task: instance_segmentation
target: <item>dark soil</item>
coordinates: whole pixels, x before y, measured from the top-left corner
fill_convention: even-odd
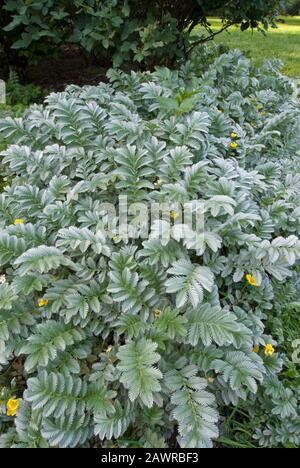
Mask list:
[[[88,59],[79,47],[71,45],[69,46],[62,46],[58,51],[57,58],[47,58],[41,57],[36,64],[27,64],[20,62],[17,67],[17,71],[23,84],[28,84],[32,83],[50,91],[63,91],[68,84],[75,84],[80,86],[87,85],[96,85],[103,81],[107,81],[106,72],[111,66],[110,62],[104,63],[97,63],[96,60]]]

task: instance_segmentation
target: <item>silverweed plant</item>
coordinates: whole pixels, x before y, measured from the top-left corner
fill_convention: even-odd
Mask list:
[[[115,69],[108,72],[109,83],[83,87],[69,86],[64,92],[50,95],[43,105],[34,105],[20,118],[8,117],[0,121],[0,134],[8,148],[2,152],[2,169],[10,182],[0,196],[0,291],[1,447],[160,447],[175,446],[194,448],[211,447],[222,437],[228,407],[244,404],[254,412],[253,442],[265,446],[300,445],[299,385],[288,386],[285,376],[290,360],[277,331],[283,311],[294,308],[299,292],[300,111],[294,84],[279,72],[279,63],[267,63],[263,69],[257,69],[237,50],[213,58],[195,50],[193,57],[176,71],[160,68],[153,72],[126,74]],[[168,205],[169,218],[150,221],[138,207],[155,203]],[[202,229],[187,227],[179,214],[183,205],[202,215]],[[127,226],[131,226],[130,236],[120,221],[121,196],[128,200]],[[141,230],[148,221],[148,238],[141,238]],[[105,207],[116,207],[113,216]]]

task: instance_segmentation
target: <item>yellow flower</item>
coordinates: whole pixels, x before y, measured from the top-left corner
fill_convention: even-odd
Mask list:
[[[267,344],[265,348],[264,352],[266,356],[270,357],[275,353],[275,349],[271,344]]]
[[[105,351],[106,353],[110,353],[113,349],[112,345],[111,347],[110,345]]]
[[[231,150],[232,149],[236,149],[238,146],[239,145],[235,142],[232,142],[230,145]]]
[[[7,403],[7,416],[15,416],[19,406],[19,403],[21,399],[9,399]]]
[[[154,183],[155,187],[160,188],[162,186],[163,182],[160,178],[158,179],[156,179],[158,180]]]
[[[49,302],[48,299],[42,298],[38,301],[38,307],[42,307],[47,306]]]
[[[22,219],[15,219],[14,224],[15,225],[24,224],[24,220]]]
[[[160,318],[162,311],[159,309],[155,309],[154,312],[154,314],[156,318]]]
[[[175,221],[179,216],[179,214],[174,210],[173,209],[170,213],[170,216],[171,220]]]
[[[254,346],[252,350],[254,353],[258,354],[259,352],[259,348],[260,350],[259,346]]]
[[[231,138],[233,139],[237,139],[238,138],[238,134],[234,132],[231,133]]]
[[[117,236],[113,236],[112,239],[115,243],[116,242],[119,240],[119,237]]]
[[[251,274],[247,274],[246,277],[246,279],[250,285],[254,286],[258,286],[258,285],[255,279]]]

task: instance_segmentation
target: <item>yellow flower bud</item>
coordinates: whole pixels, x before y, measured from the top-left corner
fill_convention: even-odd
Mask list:
[[[21,399],[9,399],[7,403],[7,416],[15,416],[19,406],[19,403]]]
[[[15,218],[14,225],[24,224],[24,220],[22,219],[17,218],[16,220]]]
[[[154,312],[155,318],[160,318],[162,311],[159,309],[155,309]]]
[[[163,182],[160,178],[158,179],[157,180],[154,184],[155,187],[160,188],[162,186]]]
[[[49,302],[48,299],[42,298],[38,301],[38,307],[40,307],[40,308],[48,305]]]
[[[255,279],[251,274],[247,274],[246,277],[246,279],[250,285],[254,286],[258,286],[258,285]]]
[[[6,277],[5,275],[1,275],[0,278],[0,284],[5,284],[7,282]]]
[[[270,357],[275,353],[275,349],[271,344],[267,344],[265,348],[264,352],[266,356]]]
[[[170,217],[172,221],[175,221],[179,216],[179,214],[174,210],[173,209],[170,213]]]

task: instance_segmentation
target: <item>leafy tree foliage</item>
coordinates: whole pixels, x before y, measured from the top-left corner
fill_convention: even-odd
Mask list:
[[[300,11],[300,1],[298,0],[286,0],[284,3],[284,12],[290,15],[299,15]]]
[[[0,43],[7,55],[16,52],[21,56],[33,59],[43,54],[50,55],[62,43],[71,43],[80,45],[88,54],[108,60],[113,56],[113,63],[118,66],[125,61],[147,62],[153,64],[164,63],[182,56],[192,49],[199,41],[189,44],[189,33],[199,24],[205,27],[208,33],[206,39],[200,37],[200,42],[212,38],[215,34],[211,29],[207,18],[210,13],[223,17],[223,30],[232,24],[240,24],[242,29],[258,27],[262,23],[266,29],[269,21],[273,21],[280,0],[233,0],[227,1],[213,0],[164,1],[130,0],[90,0],[86,1],[76,0],[72,2],[59,0],[52,1],[46,0],[17,1],[5,0],[0,7]]]

